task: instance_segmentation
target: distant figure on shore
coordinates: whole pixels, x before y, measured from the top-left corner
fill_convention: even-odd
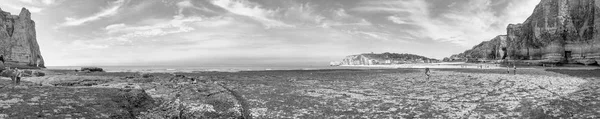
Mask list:
[[[426,73],[427,77],[430,77],[430,73],[429,75],[430,72],[430,69],[429,68],[425,68],[425,75]]]
[[[39,66],[41,62],[42,61],[40,56],[39,55],[36,59],[36,67],[40,67]]]
[[[4,66],[5,61],[3,55],[0,55],[0,60]]]
[[[22,75],[21,71],[17,68],[15,68],[14,71],[13,77],[15,81],[16,84],[20,84],[20,82]]]
[[[516,71],[517,69],[516,65],[513,65],[513,71],[514,75],[516,75]]]
[[[3,55],[0,55],[0,60],[2,63],[0,66],[1,66],[0,69],[0,72],[4,70],[8,70],[6,69],[1,69],[2,68],[6,68],[4,63],[5,61]]]
[[[12,69],[9,67],[5,67],[5,71],[2,73],[6,73],[2,75],[5,76],[12,78],[10,79],[17,84],[20,84],[20,82],[22,75],[22,70],[21,72],[18,68]]]

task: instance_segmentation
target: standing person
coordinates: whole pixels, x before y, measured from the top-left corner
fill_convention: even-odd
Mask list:
[[[510,74],[510,68],[507,64],[506,68],[507,66],[507,74]]]
[[[39,55],[36,59],[36,67],[39,67],[41,60],[40,56]]]
[[[4,55],[3,57],[3,55],[0,55],[0,60],[2,63],[2,67],[6,66],[5,65]]]
[[[514,75],[516,75],[516,71],[517,69],[516,65],[513,65],[513,71]]]
[[[2,65],[0,65],[1,67],[0,68],[6,68],[4,62],[5,62],[4,59],[3,55],[0,55],[0,60],[2,63]],[[2,70],[3,69],[0,69],[0,73]],[[3,70],[8,70],[6,69],[5,69]]]
[[[430,72],[430,69],[429,68],[425,68],[425,75],[426,73],[427,77],[430,77],[430,73],[429,75]]]
[[[4,56],[2,55],[0,55],[0,60],[2,63],[3,65],[5,63]]]
[[[22,75],[21,71],[17,68],[15,68],[13,72],[14,74],[13,73],[15,81],[16,84],[20,84],[21,79]]]

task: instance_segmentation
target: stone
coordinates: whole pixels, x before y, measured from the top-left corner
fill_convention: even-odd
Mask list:
[[[28,9],[23,8],[19,15],[11,15],[10,13],[0,10],[0,55],[3,55],[5,59],[7,64],[19,66],[44,67],[44,62],[36,39],[35,22],[31,18],[31,14]]]
[[[105,71],[101,68],[97,67],[83,67],[82,66],[81,71],[86,72],[103,72]]]
[[[243,108],[240,102],[230,90],[226,89],[226,87],[217,85],[210,83],[186,84],[161,83],[161,85],[149,84],[142,85],[144,89],[149,89],[148,94],[156,100],[161,100],[160,105],[141,114],[138,118],[145,119],[174,118],[187,118],[191,119],[202,118],[221,118],[226,119],[243,118]],[[173,85],[176,88],[168,88]]]
[[[472,58],[476,59],[499,60],[540,60],[544,62],[555,63],[573,63],[592,64],[600,60],[600,34],[597,29],[600,29],[600,19],[594,19],[600,16],[600,1],[596,0],[579,0],[575,1],[563,0],[542,0],[536,7],[533,13],[525,22],[518,24],[511,24],[507,26],[507,34],[502,36],[506,38],[497,42],[498,37],[482,43],[463,53],[451,57],[448,59],[467,59]],[[507,50],[498,50],[498,47],[491,46],[500,46]],[[506,55],[498,58],[498,53]]]

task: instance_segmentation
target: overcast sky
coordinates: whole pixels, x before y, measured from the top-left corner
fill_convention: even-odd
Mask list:
[[[531,13],[540,0],[0,0],[0,8],[17,15],[22,7],[28,8],[32,13],[32,17],[36,23],[38,43],[48,66],[107,65],[184,65],[195,66],[218,65],[264,64],[325,65],[330,61],[340,60],[348,55],[372,52],[378,53],[383,52],[410,53],[440,59],[465,50],[481,42],[506,33],[506,26],[511,23],[522,23]]]

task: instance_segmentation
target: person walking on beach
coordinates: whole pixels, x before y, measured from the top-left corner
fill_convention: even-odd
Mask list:
[[[17,68],[15,68],[13,72],[13,78],[15,79],[15,83],[17,84],[21,84],[20,83],[22,76],[22,72]]]
[[[39,66],[41,62],[42,61],[40,56],[39,55],[36,59],[36,67],[40,67]]]
[[[507,74],[510,74],[510,68],[507,64],[506,68],[507,66]]]
[[[429,75],[430,72],[430,69],[429,68],[425,68],[425,75],[426,73],[427,77],[430,77],[430,73]]]
[[[516,75],[516,71],[517,69],[516,65],[513,65],[513,71],[514,75]]]
[[[5,63],[4,56],[2,55],[0,55],[0,61],[4,64]]]
[[[0,68],[6,68],[4,63],[5,61],[3,55],[0,55],[0,61],[3,63],[0,65],[1,67]],[[2,69],[0,69],[0,73],[2,70]],[[8,69],[3,69],[5,70],[6,70]]]
[[[4,56],[2,55],[0,55],[0,60],[2,63],[2,67],[4,67],[5,63]]]

